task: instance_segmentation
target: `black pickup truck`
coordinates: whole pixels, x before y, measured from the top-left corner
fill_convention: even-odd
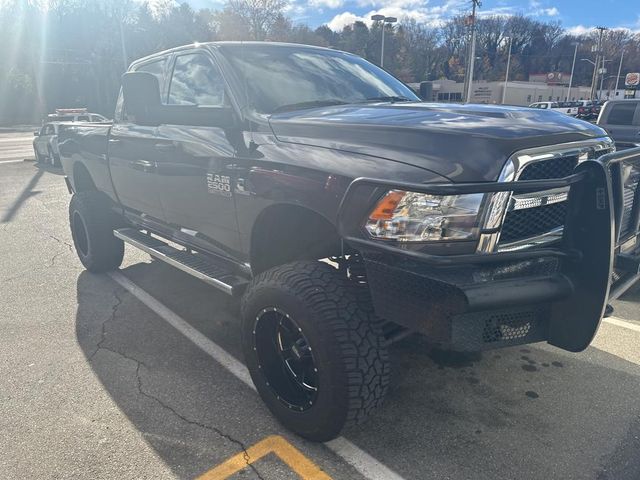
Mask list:
[[[70,192],[70,224],[77,253],[87,270],[101,272],[120,267],[126,242],[241,299],[241,330],[246,363],[259,393],[274,415],[288,428],[309,439],[323,441],[337,436],[345,424],[359,423],[383,401],[390,377],[388,344],[409,332],[420,332],[441,348],[473,351],[543,341],[574,353],[588,347],[611,299],[639,279],[640,149],[617,152],[602,128],[558,113],[524,108],[423,103],[409,88],[385,71],[350,53],[299,45],[260,43],[211,43],[181,47],[136,61],[125,74],[112,125],[72,123],[61,128],[58,145]]]

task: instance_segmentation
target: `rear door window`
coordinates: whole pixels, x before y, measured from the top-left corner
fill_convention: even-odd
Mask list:
[[[632,125],[633,120],[637,104],[636,102],[622,102],[613,105],[610,112],[606,123],[613,125]]]
[[[217,107],[225,106],[224,82],[220,72],[206,55],[199,53],[177,56],[169,88],[168,105],[183,105]]]

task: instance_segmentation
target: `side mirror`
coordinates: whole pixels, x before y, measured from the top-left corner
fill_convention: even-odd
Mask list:
[[[157,77],[152,74],[145,72],[127,72],[122,77],[122,84],[124,104],[124,108],[128,115],[132,116],[135,123],[143,125],[157,125],[159,122],[155,119],[161,106],[161,101],[159,83]]]
[[[33,137],[37,137],[40,136],[40,132],[39,131],[35,131],[33,135],[35,136]]]

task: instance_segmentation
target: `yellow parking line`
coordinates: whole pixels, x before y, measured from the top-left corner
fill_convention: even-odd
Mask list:
[[[252,463],[271,453],[275,454],[282,460],[296,473],[300,476],[302,480],[331,480],[331,478],[316,465],[288,442],[281,436],[274,435],[268,437],[247,449],[246,453],[242,452],[232,457],[221,464],[200,476],[197,480],[224,480],[239,472]]]

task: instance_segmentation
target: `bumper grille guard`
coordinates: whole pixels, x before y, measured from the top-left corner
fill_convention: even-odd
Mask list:
[[[636,201],[630,213],[629,166],[640,167],[640,148],[607,154],[580,162],[570,175],[560,179],[454,184],[417,184],[367,178],[356,179],[350,184],[341,202],[337,220],[338,230],[343,239],[362,254],[368,274],[380,267],[397,273],[398,278],[389,280],[386,275],[374,275],[376,281],[370,285],[376,311],[385,318],[397,312],[377,299],[390,292],[395,296],[402,296],[405,289],[397,286],[406,276],[407,269],[419,269],[426,280],[419,280],[411,287],[427,299],[419,306],[412,305],[418,297],[405,298],[400,311],[411,309],[411,315],[397,313],[397,318],[411,323],[427,321],[427,328],[440,328],[442,324],[429,323],[428,317],[440,314],[434,308],[446,307],[440,318],[454,323],[449,332],[455,338],[459,320],[473,326],[481,317],[483,325],[499,324],[501,339],[508,330],[504,308],[530,306],[522,311],[536,312],[534,321],[508,320],[515,325],[529,323],[544,326],[530,341],[546,340],[551,344],[569,351],[580,351],[587,347],[596,333],[610,295],[615,295],[617,288],[611,289],[611,281],[614,264],[637,265],[636,271],[630,271],[624,285],[631,286],[640,276],[640,260],[638,238],[640,223],[640,201]],[[558,189],[568,189],[566,222],[560,242],[522,250],[441,255],[433,253],[433,244],[424,243],[412,244],[369,238],[363,223],[380,198],[391,188],[435,195],[453,195],[483,193],[523,194]],[[557,273],[523,279],[493,283],[489,286],[436,282],[449,293],[445,298],[429,296],[429,272],[456,271],[464,267],[477,269],[516,261],[551,258],[563,260]],[[634,189],[633,196],[638,199],[640,189]],[[622,247],[625,251],[624,259],[619,253]],[[479,233],[495,233],[495,229]],[[635,242],[633,248],[629,249],[629,242]],[[470,331],[466,326],[462,333]]]

